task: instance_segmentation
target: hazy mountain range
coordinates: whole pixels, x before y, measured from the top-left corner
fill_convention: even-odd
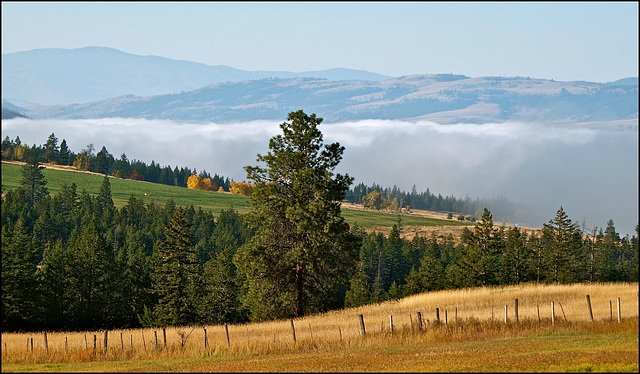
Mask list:
[[[296,73],[290,72],[244,71],[225,66],[213,66],[152,56],[137,56],[109,48],[89,47],[79,49],[42,49],[2,55],[2,107],[36,118],[64,118],[69,119],[119,117],[224,122],[264,119],[277,120],[285,118],[288,112],[301,109],[308,113],[315,113],[329,122],[369,119],[429,120],[440,123],[476,123],[514,121],[529,121],[574,124],[604,123],[638,127],[638,77],[607,83],[579,81],[565,82],[525,77],[469,77],[462,75],[432,74],[391,77],[359,70],[341,69]]]

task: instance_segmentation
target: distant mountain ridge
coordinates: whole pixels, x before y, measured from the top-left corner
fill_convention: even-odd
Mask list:
[[[76,50],[33,50],[35,54],[46,51],[49,69],[42,69],[42,61],[36,58],[17,69],[15,63],[29,54],[23,53],[3,55],[3,107],[35,119],[52,118],[72,119],[118,117],[223,122],[260,120],[282,120],[289,112],[301,109],[322,116],[326,123],[366,119],[430,120],[439,123],[477,123],[519,121],[569,124],[606,123],[618,126],[638,126],[638,77],[633,77],[607,83],[579,81],[568,82],[522,77],[469,77],[464,75],[442,74],[411,75],[397,78],[391,78],[368,72],[346,69],[332,69],[319,72],[296,73],[284,72],[247,72],[224,66],[211,67],[206,65],[151,56],[136,56],[108,48],[89,47]],[[36,97],[27,95],[28,88],[52,97],[72,97],[68,95],[103,96],[115,91],[119,94],[104,98],[64,105],[31,105],[38,101]],[[22,82],[25,94],[16,94],[20,101],[13,102],[8,92],[19,85],[16,81]],[[136,85],[147,94],[122,94]],[[75,54],[74,72],[69,71],[69,54]],[[97,74],[94,67],[96,56],[101,56]],[[193,85],[195,89],[180,89],[178,84]],[[203,82],[225,79],[222,82],[208,84]],[[163,90],[172,90],[176,92],[162,94]]]
[[[326,70],[295,73],[280,71],[245,71],[222,65],[212,66],[198,63],[155,56],[140,56],[105,47],[87,47],[76,49],[38,49],[2,55],[2,97],[10,101],[48,105],[92,102],[126,94],[146,96],[175,93],[197,89],[210,84],[267,78],[282,78],[311,77],[335,80],[361,80],[372,81],[388,79],[389,76],[358,70],[337,68]]]

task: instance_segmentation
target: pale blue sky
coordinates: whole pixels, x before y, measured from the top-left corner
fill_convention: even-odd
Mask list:
[[[140,55],[153,55],[214,65],[225,65],[244,70],[312,71],[339,67],[365,70],[392,76],[437,73],[451,73],[472,76],[526,76],[566,81],[577,80],[605,82],[638,75],[638,2],[497,3],[365,2],[280,2],[276,3],[202,2],[157,3],[113,2],[64,3],[12,2],[2,1],[2,54],[41,48],[79,48],[87,46],[105,46]]]

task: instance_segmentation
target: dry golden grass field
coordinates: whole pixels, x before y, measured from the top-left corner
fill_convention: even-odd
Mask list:
[[[377,371],[638,371],[638,283],[537,285],[532,284],[495,288],[479,288],[425,293],[395,301],[315,315],[293,320],[295,335],[294,340],[291,320],[248,324],[166,328],[166,346],[162,328],[107,331],[107,345],[104,332],[48,332],[46,348],[44,333],[2,333],[2,371],[224,371],[314,372]],[[586,295],[591,299],[593,322],[590,317]],[[518,299],[518,321],[515,317],[515,299]],[[361,329],[360,314],[365,326],[364,336]],[[618,320],[618,297],[620,301],[620,320]],[[420,329],[418,312],[423,323]],[[552,301],[555,313],[552,320]]]

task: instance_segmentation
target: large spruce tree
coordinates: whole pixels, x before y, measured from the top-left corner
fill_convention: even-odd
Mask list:
[[[251,209],[247,218],[249,223],[257,229],[255,236],[239,250],[234,262],[246,280],[243,301],[251,312],[251,318],[255,320],[294,317],[339,306],[338,287],[346,282],[358,253],[357,238],[350,233],[349,226],[341,216],[340,203],[353,179],[347,175],[334,174],[333,170],[340,162],[344,148],[337,143],[324,146],[322,134],[318,127],[322,120],[313,114],[309,116],[300,110],[289,114],[287,120],[280,125],[283,133],[270,139],[269,146],[270,151],[265,155],[258,154],[257,161],[264,162],[266,166],[245,167],[249,179],[255,182],[251,197]]]

